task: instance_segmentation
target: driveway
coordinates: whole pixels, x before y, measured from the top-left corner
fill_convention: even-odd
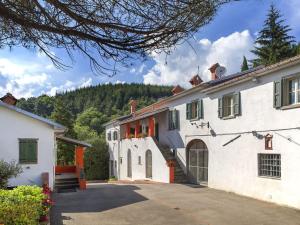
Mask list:
[[[94,184],[89,186],[87,190],[70,193],[58,193],[54,194],[55,205],[52,209],[51,214],[51,225],[58,225],[65,224],[68,225],[168,225],[277,225],[300,225],[300,211],[240,196],[234,194],[196,186],[191,186],[176,184]]]

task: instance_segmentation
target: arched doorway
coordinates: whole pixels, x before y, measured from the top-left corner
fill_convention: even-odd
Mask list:
[[[146,161],[145,159],[146,163],[146,178],[152,178],[152,154],[151,150],[147,150],[146,153],[146,157],[145,155]]]
[[[196,139],[197,140],[192,140],[187,146],[187,169],[189,182],[196,184],[200,184],[207,185],[208,179],[208,150],[206,145],[202,140]]]
[[[132,162],[131,151],[132,150],[128,149],[127,156],[127,177],[130,177],[131,179],[132,175]]]

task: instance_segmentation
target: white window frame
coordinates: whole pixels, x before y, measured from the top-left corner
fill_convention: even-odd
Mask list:
[[[287,99],[288,105],[291,105],[300,104],[300,77],[294,77],[296,78],[288,79],[287,82]],[[294,94],[294,100],[292,103],[290,95],[293,94]],[[293,88],[291,90],[290,88],[290,84],[292,83],[291,87]]]
[[[234,98],[233,94],[228,94],[230,95],[225,95],[223,99],[223,117],[229,117],[234,116]],[[230,109],[230,113],[229,111]],[[227,104],[228,103],[230,104]]]

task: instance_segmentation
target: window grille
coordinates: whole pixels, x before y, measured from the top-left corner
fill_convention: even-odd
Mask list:
[[[258,175],[263,177],[280,178],[281,178],[281,155],[279,154],[258,154]]]

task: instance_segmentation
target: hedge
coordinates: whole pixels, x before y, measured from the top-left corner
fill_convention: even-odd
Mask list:
[[[35,186],[20,186],[12,190],[0,190],[0,224],[11,225],[38,225],[40,217],[46,213],[45,208],[43,203],[47,197],[43,192],[42,188]]]

